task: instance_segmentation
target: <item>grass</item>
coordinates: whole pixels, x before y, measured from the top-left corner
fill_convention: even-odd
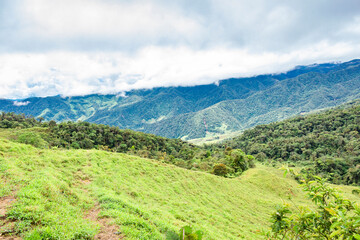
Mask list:
[[[118,226],[118,230],[129,239],[169,239],[185,225],[191,225],[194,229],[203,231],[206,239],[265,239],[261,232],[268,230],[270,214],[274,211],[274,207],[290,196],[296,205],[310,205],[304,194],[293,179],[284,177],[280,171],[273,168],[260,166],[246,171],[240,178],[228,179],[201,172],[191,171],[155,161],[122,154],[95,150],[40,149],[29,145],[14,142],[0,137],[0,178],[3,180],[0,185],[0,198],[15,193],[16,201],[8,211],[8,217],[15,220],[14,232],[26,239],[92,239],[99,230],[99,223],[88,220],[85,216],[88,211],[98,205],[102,208],[99,216]],[[359,200],[358,196],[351,194],[353,187],[338,187],[354,200]]]
[[[209,133],[204,137],[202,138],[198,138],[187,140],[189,142],[193,144],[201,146],[202,145],[207,144],[207,145],[219,143],[226,140],[229,140],[240,135],[243,131],[236,131],[232,132],[228,132],[223,134],[219,134]],[[185,136],[184,139],[186,139]]]

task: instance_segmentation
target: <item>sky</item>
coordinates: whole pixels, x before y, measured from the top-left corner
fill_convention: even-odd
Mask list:
[[[115,94],[136,89],[170,86],[189,86],[214,83],[225,78],[252,76],[267,73],[277,73],[286,71],[296,66],[316,63],[348,61],[360,57],[360,0],[184,0],[170,1],[164,0],[0,0],[0,98],[19,99],[35,96],[43,97],[56,95],[71,96],[96,93],[107,94]]]

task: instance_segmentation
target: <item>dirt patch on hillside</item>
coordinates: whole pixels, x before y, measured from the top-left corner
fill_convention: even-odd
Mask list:
[[[91,182],[91,180],[87,179],[82,179],[84,180],[80,180],[81,184],[86,186],[87,184],[88,186]]]
[[[13,222],[6,222],[6,226],[3,227],[5,228],[0,228],[4,230],[0,230],[1,231],[0,236],[0,240],[19,240],[23,239],[15,235],[13,235],[13,231],[12,228],[13,228],[15,223]],[[10,230],[7,230],[8,229]]]
[[[7,218],[7,211],[10,207],[15,201],[16,200],[13,193],[13,195],[5,197],[1,197],[0,200],[0,240],[18,240],[23,239],[13,234],[15,233],[14,232],[15,221],[11,220]]]
[[[109,224],[109,219],[105,218],[99,218],[99,214],[101,210],[99,205],[97,203],[86,215],[86,219],[87,219],[99,225],[100,229],[99,233],[95,235],[94,239],[97,240],[112,240],[125,239],[124,235],[119,231],[119,227],[113,224]]]
[[[85,218],[98,225],[100,228],[99,232],[95,235],[94,239],[97,240],[114,240],[125,239],[125,237],[120,231],[118,226],[114,224],[110,224],[111,219],[105,218],[101,218],[99,215],[101,211],[100,205],[97,202],[94,207],[90,210],[85,213]],[[79,179],[78,178],[78,183],[81,187],[81,188],[85,193],[89,193],[89,190],[87,188],[92,182],[92,180],[81,171],[78,171]]]
[[[15,201],[15,197],[13,196],[8,196],[6,197],[1,197],[0,200],[0,217],[2,217],[6,215],[7,209],[8,208],[9,208],[11,204]]]

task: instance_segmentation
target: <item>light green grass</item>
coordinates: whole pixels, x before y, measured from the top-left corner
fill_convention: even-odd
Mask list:
[[[243,131],[236,131],[232,132],[228,131],[227,132],[223,134],[213,133],[208,133],[205,137],[201,138],[198,138],[187,140],[186,137],[182,138],[182,139],[186,140],[191,143],[197,145],[201,146],[202,145],[207,145],[219,143],[226,140],[229,140],[240,135]]]
[[[98,225],[85,219],[85,213],[99,202],[101,209],[100,216],[109,218],[111,222],[119,225],[119,230],[129,239],[164,239],[186,225],[191,225],[194,229],[204,231],[206,239],[265,239],[259,232],[268,230],[270,216],[276,204],[280,204],[291,195],[293,202],[299,205],[306,205],[310,204],[294,180],[283,177],[282,172],[272,168],[260,166],[245,172],[240,178],[228,179],[201,172],[191,171],[155,161],[117,153],[113,153],[96,150],[82,150],[40,149],[0,138],[0,177],[3,181],[0,185],[0,196],[6,196],[15,191],[17,200],[9,211],[9,216],[17,220],[16,230],[26,239],[91,239],[99,229]],[[339,187],[351,195],[352,187]],[[353,199],[359,198],[354,194]]]

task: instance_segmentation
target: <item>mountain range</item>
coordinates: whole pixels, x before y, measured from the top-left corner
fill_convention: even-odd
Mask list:
[[[0,111],[22,113],[47,120],[64,121],[85,121],[104,124],[141,131],[172,138],[181,138],[187,140],[208,137],[212,137],[242,131],[257,125],[282,120],[298,114],[304,114],[317,110],[335,106],[355,99],[360,98],[360,60],[356,59],[348,62],[338,63],[315,64],[307,66],[299,66],[285,73],[261,75],[247,78],[233,78],[219,81],[214,84],[184,87],[165,87],[150,89],[135,90],[120,94],[112,94],[106,95],[94,94],[85,96],[65,97],[60,96],[40,97],[35,97],[19,100],[0,99]]]

